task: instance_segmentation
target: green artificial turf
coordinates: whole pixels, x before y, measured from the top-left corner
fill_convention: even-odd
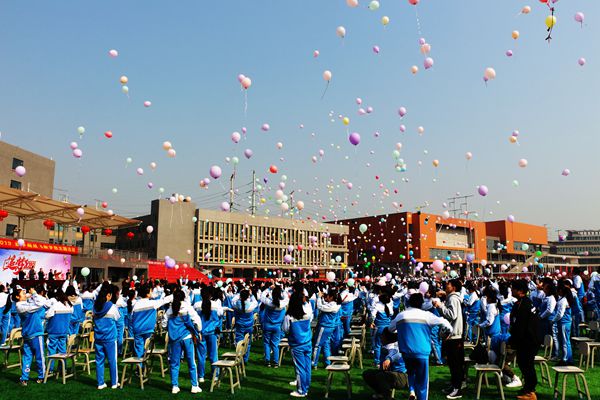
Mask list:
[[[97,391],[94,364],[91,376],[79,371],[76,380],[69,379],[65,385],[51,378],[47,384],[36,384],[34,379],[37,375],[32,371],[30,384],[26,388],[18,385],[20,369],[0,370],[0,399],[38,400],[43,399],[142,399],[187,398],[194,397],[216,399],[282,399],[289,398],[289,392],[294,389],[289,383],[295,376],[289,353],[285,354],[282,367],[277,369],[265,367],[261,359],[262,341],[253,341],[250,362],[247,368],[247,378],[242,380],[242,389],[236,389],[235,395],[230,395],[228,383],[224,382],[220,388],[209,394],[210,381],[201,384],[204,393],[193,395],[189,392],[191,387],[186,363],[182,362],[179,381],[181,392],[175,396],[170,393],[171,388],[169,375],[162,379],[156,368],[144,390],[139,389],[139,381],[126,385],[123,390],[112,390],[108,388],[101,391]],[[431,366],[430,371],[430,400],[446,399],[439,391],[448,385],[449,377],[448,367],[443,366]],[[309,399],[324,399],[326,371],[322,368],[313,372]],[[360,369],[352,369],[353,399],[371,399],[372,392],[363,383]],[[586,372],[586,376],[590,389],[592,399],[600,399],[600,365]],[[336,376],[330,395],[331,399],[347,399],[345,383],[341,374]],[[475,372],[472,367],[469,374],[471,382],[464,393],[463,399],[475,399],[476,395],[474,379]],[[500,399],[499,394],[490,377],[490,388],[482,390],[482,399]],[[552,399],[552,391],[548,386],[540,383],[538,387],[538,399]],[[571,377],[568,382],[568,398],[577,399],[574,381]],[[505,388],[506,399],[514,399],[518,390]],[[408,394],[404,389],[396,392],[395,399],[406,399]],[[371,368],[372,357],[365,353],[365,368]],[[108,367],[104,372],[109,385]],[[231,350],[223,347],[220,352]],[[17,356],[11,356],[11,361],[15,360]],[[119,377],[122,370],[119,366]]]

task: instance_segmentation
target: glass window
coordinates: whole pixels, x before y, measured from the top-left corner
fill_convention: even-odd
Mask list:
[[[22,183],[18,181],[12,180],[10,182],[10,187],[13,189],[21,190],[22,188]]]
[[[6,236],[13,236],[14,232],[17,227],[17,225],[11,224],[7,224],[6,227]]]
[[[23,166],[23,161],[19,159],[15,158],[13,158],[12,163],[12,168],[13,170],[20,166]]]

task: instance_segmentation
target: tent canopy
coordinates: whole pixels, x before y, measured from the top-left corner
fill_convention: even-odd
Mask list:
[[[116,215],[111,215],[107,212],[83,205],[78,205],[66,202],[59,201],[31,192],[26,192],[0,185],[0,209],[7,211],[9,215],[17,217],[25,221],[50,219],[54,220],[57,224],[69,226],[76,226],[87,225],[92,229],[115,228],[122,228],[139,225],[140,221]],[[77,211],[80,207],[84,210],[84,214],[80,216]]]

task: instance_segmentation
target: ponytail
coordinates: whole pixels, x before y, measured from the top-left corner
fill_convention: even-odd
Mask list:
[[[179,288],[174,291],[173,296],[173,300],[171,305],[172,311],[173,316],[178,316],[181,308],[181,305],[185,298],[185,293]]]
[[[272,293],[272,301],[275,308],[279,308],[282,295],[282,288],[278,285],[276,285],[273,290]]]
[[[241,291],[240,295],[240,299],[242,311],[243,312],[245,313],[245,305],[246,299],[247,301],[250,296],[250,292],[246,289],[245,289]]]
[[[211,288],[209,287],[204,287],[201,292],[202,301],[201,308],[201,312],[205,319],[206,320],[210,319],[211,311],[212,308],[211,303]]]
[[[104,306],[107,301],[107,296],[110,292],[110,288],[108,287],[103,286],[98,295],[94,303],[94,310],[97,312],[101,312],[104,307]]]

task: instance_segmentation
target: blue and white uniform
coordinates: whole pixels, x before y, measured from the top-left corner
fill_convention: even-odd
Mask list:
[[[341,320],[343,328],[343,336],[344,338],[348,336],[350,332],[352,316],[354,311],[354,302],[357,297],[347,288],[341,292],[340,296],[342,300],[341,309]]]
[[[117,322],[120,318],[120,314],[117,307],[111,302],[107,301],[99,312],[93,307],[94,335],[94,344],[96,355],[96,368],[97,384],[99,387],[105,385],[104,374],[104,364],[107,360],[109,367],[111,385],[114,389],[118,384],[117,357]]]
[[[441,326],[444,331],[452,332],[452,327],[446,319],[438,317],[431,313],[420,309],[410,307],[405,311],[399,313],[390,323],[389,330],[398,335],[398,347],[406,366],[409,384],[410,388],[414,389],[417,400],[427,400],[428,396],[428,388],[429,382],[428,371],[429,365],[428,361],[431,350],[430,340],[433,326]]]
[[[244,357],[244,362],[248,362],[250,351],[254,322],[254,313],[258,306],[258,303],[255,297],[251,294],[249,298],[245,301],[244,308],[242,308],[242,303],[239,295],[235,296],[232,301],[232,308],[234,309],[235,325],[235,339],[236,343],[245,339],[244,338],[245,334],[250,334],[247,351]]]
[[[389,326],[392,318],[392,312],[393,302],[390,301],[387,305],[379,301],[373,309],[372,313],[373,325],[375,326],[374,333],[375,336],[373,344],[374,356],[374,363],[378,368],[380,365],[382,360],[381,353],[381,337],[385,328]]]
[[[127,298],[121,295],[115,304],[119,312],[119,319],[116,323],[117,331],[117,346],[118,354],[122,356],[123,350],[124,332],[125,326],[127,322],[128,311],[127,304]]]
[[[204,378],[205,374],[205,364],[207,356],[211,365],[211,372],[215,373],[212,364],[218,360],[218,346],[217,348],[218,337],[216,330],[221,327],[223,312],[223,308],[220,300],[210,301],[211,305],[211,311],[208,319],[202,312],[202,301],[196,303],[194,307],[201,320],[201,340],[197,342],[196,353],[198,357],[198,378]]]
[[[30,368],[34,355],[36,360],[36,364],[38,371],[38,379],[44,379],[45,365],[44,347],[43,338],[44,333],[43,322],[45,311],[44,307],[48,305],[47,299],[37,294],[33,294],[27,301],[21,301],[16,303],[16,309],[21,321],[22,335],[24,339],[22,351],[23,351],[22,370],[21,381],[29,381]]]
[[[0,345],[4,344],[9,333],[10,324],[11,318],[11,305],[7,305],[7,301],[9,297],[9,294],[3,291],[0,295]]]
[[[554,345],[552,348],[552,356],[557,359],[558,355],[558,347],[559,342],[557,324],[554,320],[556,313],[556,308],[557,302],[555,297],[551,295],[552,296],[544,296],[540,308],[540,319],[544,335],[548,334],[552,336]]]
[[[480,323],[480,327],[484,328],[486,336],[491,338],[492,342],[495,336],[501,335],[501,327],[500,323],[499,312],[496,304],[486,304],[484,320]],[[499,354],[499,349],[494,349],[498,355]]]
[[[178,315],[174,316],[172,308],[167,309],[162,325],[168,329],[169,341],[169,354],[171,381],[172,387],[178,387],[179,372],[182,355],[183,352],[186,356],[192,387],[198,387],[198,377],[197,368],[194,355],[194,346],[192,336],[198,337],[202,328],[202,322],[199,316],[192,306],[188,303],[182,302]]]
[[[172,301],[172,294],[162,299],[156,300],[145,298],[139,299],[133,306],[131,314],[131,324],[133,332],[134,342],[134,350],[136,357],[143,357],[144,353],[144,345],[147,338],[148,338],[154,333],[157,321],[157,309]]]
[[[278,366],[279,360],[279,345],[282,335],[282,329],[281,327],[285,316],[286,308],[289,302],[287,295],[284,292],[279,300],[279,306],[277,307],[273,302],[271,289],[263,292],[261,299],[261,303],[265,305],[264,314],[262,320],[263,334],[264,352],[265,362],[268,363],[272,362]]]
[[[312,309],[309,303],[305,303],[303,307],[304,311],[304,315],[302,319],[297,320],[289,315],[285,316],[282,328],[287,337],[293,359],[296,375],[296,380],[297,392],[302,395],[307,395],[311,381],[311,366],[312,334],[311,326],[312,316]]]
[[[50,307],[45,314],[45,319],[47,320],[46,329],[48,336],[47,343],[48,355],[61,354],[66,354],[66,348],[69,332],[69,327],[73,308],[69,303],[65,304],[58,301],[50,301]],[[53,371],[54,364],[51,360],[49,372]]]
[[[86,312],[92,310],[97,293],[89,290],[85,290],[80,296],[82,301],[82,307],[84,316]]]
[[[504,334],[508,333],[509,328],[510,324],[507,324],[504,320],[505,315],[510,314],[512,310],[513,306],[516,300],[510,293],[507,298],[501,300],[502,309],[499,314],[501,327],[501,333]]]
[[[319,312],[319,317],[316,332],[316,336],[312,362],[313,366],[317,367],[321,351],[323,351],[325,365],[330,365],[328,358],[331,354],[331,348],[334,331],[339,322],[339,311],[341,307],[336,301],[330,302],[326,302],[323,297],[319,297],[317,301],[317,308]]]
[[[556,312],[553,321],[557,323],[558,337],[561,350],[561,360],[564,362],[572,362],[573,358],[572,349],[570,340],[571,336],[571,328],[572,322],[571,309],[566,298],[562,297],[558,300],[556,307]]]
[[[474,292],[469,293],[468,298],[465,298],[465,303],[467,327],[467,339],[473,343],[476,339],[476,331],[475,327],[479,325],[480,320],[479,316],[480,314],[481,302],[478,295],[476,291],[472,291]]]

